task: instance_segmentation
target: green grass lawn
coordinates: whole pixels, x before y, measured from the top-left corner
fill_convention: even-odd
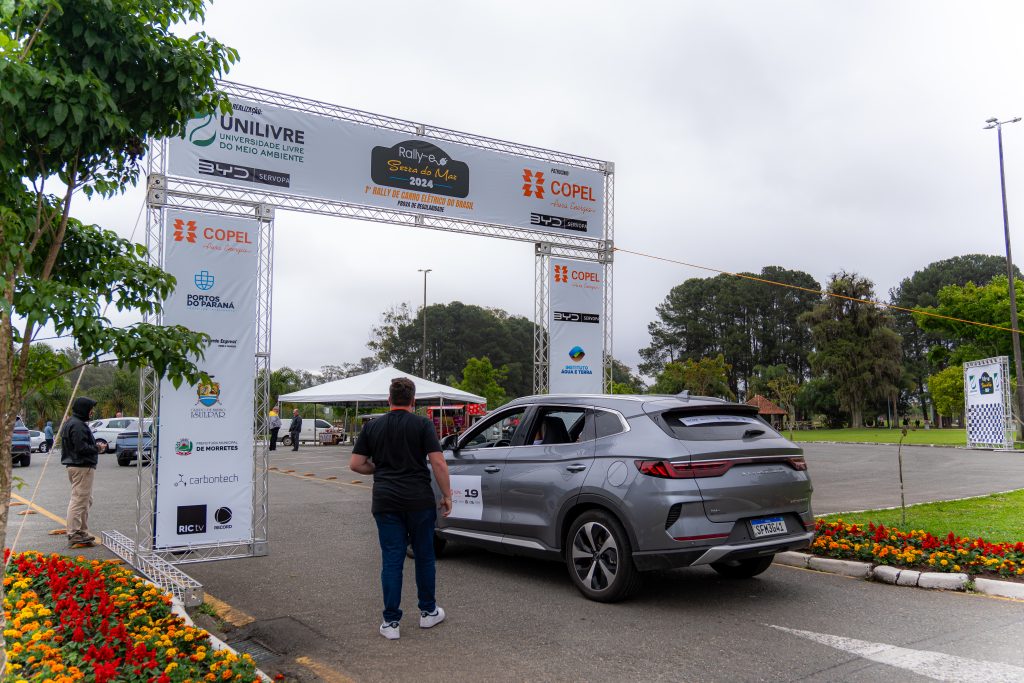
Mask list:
[[[906,524],[901,523],[901,509],[868,511],[854,514],[844,514],[821,516],[823,520],[834,521],[840,518],[845,522],[865,525],[869,522],[897,527],[902,531],[922,529],[936,536],[944,536],[953,531],[956,535],[974,538],[981,537],[990,542],[1012,542],[1024,541],[1024,516],[1021,512],[1024,507],[1024,489],[1007,493],[956,501],[930,503],[906,507]]]
[[[898,443],[901,435],[899,429],[865,428],[856,429],[827,429],[793,430],[793,440],[799,442],[828,441],[863,442],[868,443]],[[966,446],[966,429],[911,429],[904,440],[904,444],[927,444],[961,446]],[[783,435],[789,438],[789,430],[783,430]]]

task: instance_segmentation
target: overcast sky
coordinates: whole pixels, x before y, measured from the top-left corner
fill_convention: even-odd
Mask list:
[[[615,245],[732,271],[756,271],[768,264],[807,271],[822,283],[841,268],[872,278],[879,296],[928,263],[964,253],[1004,253],[996,134],[982,129],[986,118],[1023,116],[1024,2],[1000,2],[773,2],[762,0],[724,2],[443,2],[329,3],[310,0],[218,0],[209,9],[205,29],[242,54],[228,80],[379,113],[615,162]],[[420,305],[423,281],[418,268],[430,268],[427,296],[430,303],[458,300],[532,317],[534,292],[533,245],[279,211],[276,220],[272,364],[312,369],[368,356],[366,341],[382,310],[403,302]],[[705,272],[619,253],[614,268],[614,355],[635,368],[656,308],[673,286]],[[1024,229],[1024,122],[1003,129],[1011,228]],[[144,193],[140,189],[112,201],[78,201],[74,214],[129,236],[134,229]],[[1017,264],[1024,264],[1024,243],[1017,241]]]

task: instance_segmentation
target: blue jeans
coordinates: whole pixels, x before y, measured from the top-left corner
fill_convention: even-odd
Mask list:
[[[400,621],[403,613],[400,608],[403,578],[403,571],[407,543],[411,543],[415,558],[415,572],[419,611],[433,612],[436,608],[435,595],[435,556],[433,543],[436,518],[436,509],[430,509],[411,512],[388,512],[374,513],[382,555],[381,581],[384,603],[383,620],[390,623]]]

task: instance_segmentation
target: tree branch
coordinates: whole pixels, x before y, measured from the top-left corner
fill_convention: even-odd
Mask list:
[[[24,62],[36,38],[41,32],[42,27],[53,8],[52,3],[46,10],[33,30],[30,38],[18,60],[20,62]]]

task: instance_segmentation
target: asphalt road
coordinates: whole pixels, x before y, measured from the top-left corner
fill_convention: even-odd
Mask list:
[[[454,543],[439,564],[438,600],[450,613],[449,621],[427,632],[417,627],[411,566],[406,571],[405,606],[410,607],[399,642],[384,641],[376,632],[380,617],[378,548],[369,507],[369,487],[366,478],[347,471],[348,449],[307,447],[296,453],[277,451],[271,481],[270,556],[182,566],[212,595],[256,619],[231,635],[233,639],[252,637],[281,655],[268,666],[305,680],[342,680],[342,673],[360,681],[444,680],[533,681],[709,680],[763,681],[1024,680],[1024,653],[1020,649],[1024,603],[978,596],[889,586],[779,566],[750,581],[725,581],[707,567],[650,573],[639,595],[615,606],[589,602],[576,593],[561,564],[501,556]],[[815,486],[814,505],[818,513],[898,504],[895,447],[808,445],[807,454]],[[903,452],[908,498],[913,501],[953,498],[1024,487],[1024,455],[906,447]],[[134,534],[135,472],[106,459],[98,471],[91,527]],[[16,493],[63,518],[67,499],[67,476],[54,458],[43,475],[44,457],[36,456],[31,468],[15,470],[28,484]],[[59,525],[41,513],[22,516],[23,506],[13,506],[8,541],[18,548],[64,552],[64,538],[46,533]],[[91,558],[110,555],[104,548],[82,552]]]

